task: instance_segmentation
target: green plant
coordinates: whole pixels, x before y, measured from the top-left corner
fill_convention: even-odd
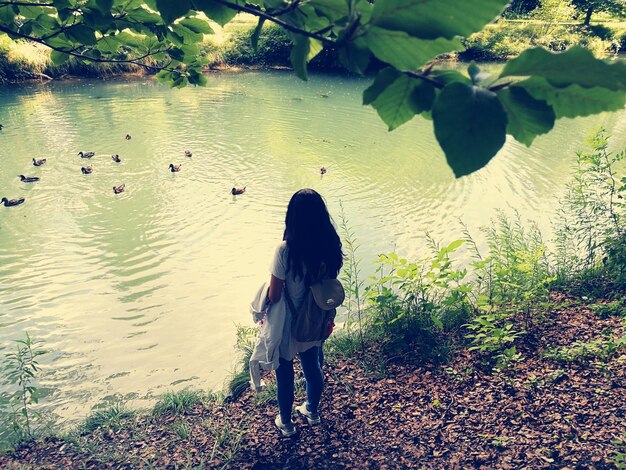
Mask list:
[[[547,301],[551,283],[556,279],[551,272],[546,246],[543,241],[541,233],[534,222],[527,227],[522,224],[519,213],[515,212],[514,218],[510,218],[500,211],[489,227],[483,229],[487,239],[488,256],[483,256],[466,228],[465,231],[465,240],[473,246],[474,258],[472,265],[475,271],[476,280],[474,290],[475,302],[478,309],[484,312],[514,310],[522,310],[525,315],[527,329],[531,320],[531,309],[540,302]]]
[[[18,442],[34,438],[34,423],[42,418],[41,414],[33,410],[33,405],[37,404],[39,400],[38,394],[39,388],[35,385],[40,367],[37,358],[41,356],[47,352],[40,348],[41,341],[31,340],[30,336],[26,331],[24,339],[15,340],[16,350],[5,354],[6,361],[2,370],[2,380],[13,389],[0,395],[0,412],[6,415],[2,428],[8,428],[13,433],[14,441]]]
[[[370,313],[372,326],[376,329],[386,349],[390,351],[400,351],[408,345],[414,345],[419,348],[416,352],[426,358],[439,359],[446,355],[445,337],[437,333],[444,330],[446,326],[454,326],[448,319],[459,317],[458,312],[469,312],[472,308],[468,295],[471,290],[470,284],[465,280],[467,269],[454,269],[451,255],[463,244],[463,240],[457,240],[442,248],[432,241],[434,252],[433,257],[410,262],[394,253],[379,256],[376,270],[377,276],[372,277],[372,283],[366,287],[366,295],[371,308]]]
[[[175,392],[173,391],[167,392],[160,397],[153,410],[154,414],[159,415],[168,413],[177,415],[178,414],[188,414],[199,404],[203,403],[203,398],[201,392],[185,389]]]
[[[104,408],[95,410],[91,415],[87,417],[83,426],[83,431],[89,433],[102,428],[106,429],[119,430],[123,425],[124,421],[129,419],[135,416],[135,412],[127,409],[124,403],[118,400],[117,402],[110,405],[106,405]]]
[[[232,461],[240,449],[243,438],[247,432],[246,428],[246,424],[242,418],[237,424],[233,423],[229,420],[223,423],[217,425],[214,423],[207,423],[207,429],[212,434],[214,441],[209,460],[210,462],[216,457],[220,457],[223,463],[223,468],[228,468],[228,464]]]
[[[258,331],[256,327],[245,327],[237,324],[235,348],[241,353],[241,361],[235,369],[231,377],[228,382],[227,388],[230,399],[236,398],[250,386],[249,367],[249,362],[255,347]]]
[[[615,447],[612,453],[613,454],[610,460],[615,466],[616,468],[621,470],[626,469],[626,433],[623,438],[613,440],[612,443]]]
[[[570,345],[557,348],[550,349],[545,353],[545,357],[556,361],[565,363],[570,362],[578,362],[580,363],[592,360],[607,360],[619,351],[626,349],[626,333],[616,339],[607,334],[590,342],[577,341]],[[624,326],[626,327],[626,321]]]
[[[615,153],[608,150],[609,136],[603,128],[593,133],[587,141],[590,151],[578,153],[576,173],[567,187],[567,192],[559,208],[559,224],[556,231],[556,271],[560,280],[570,279],[589,271],[593,277],[603,272],[619,283],[626,283],[626,250],[624,243],[626,232],[626,205],[623,200],[626,189],[626,177],[621,181],[617,179],[615,165],[626,157],[626,150]]]
[[[183,420],[179,418],[172,426],[173,429],[176,434],[182,439],[188,439],[191,434],[191,429],[187,423]]]
[[[607,318],[611,316],[626,316],[626,300],[622,299],[604,304],[600,304],[592,305],[591,307],[595,315],[601,318]]]
[[[524,334],[524,331],[516,330],[514,324],[506,320],[506,316],[501,314],[490,313],[480,315],[474,318],[471,323],[464,325],[473,332],[466,335],[471,341],[470,351],[477,351],[495,363],[495,370],[503,370],[515,362],[519,362],[522,358],[521,354],[517,352],[515,345],[513,344],[518,337]]]
[[[346,297],[347,319],[345,325],[346,330],[350,330],[352,325],[356,322],[362,353],[365,349],[363,334],[363,301],[362,297],[364,285],[361,275],[360,260],[357,256],[358,245],[353,231],[350,227],[344,209],[343,204],[340,200],[340,222],[339,226],[343,237],[343,246],[347,252],[341,277],[346,293]],[[353,318],[356,314],[356,320]]]

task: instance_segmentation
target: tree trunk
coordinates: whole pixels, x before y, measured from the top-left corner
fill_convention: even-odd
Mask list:
[[[587,9],[585,18],[584,23],[585,26],[589,26],[591,18],[594,8],[595,7],[591,6]]]

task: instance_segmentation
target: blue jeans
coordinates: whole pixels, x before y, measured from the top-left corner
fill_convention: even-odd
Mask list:
[[[319,404],[323,389],[323,378],[320,361],[323,360],[319,347],[313,347],[299,354],[303,372],[306,380],[307,408],[311,413],[317,413]],[[292,408],[294,400],[294,374],[293,361],[287,361],[281,358],[279,367],[276,371],[277,387],[277,397],[281,419],[283,423],[289,423],[291,418]]]

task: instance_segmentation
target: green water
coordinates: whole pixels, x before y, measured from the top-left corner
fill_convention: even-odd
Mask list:
[[[340,200],[361,247],[364,271],[379,253],[394,250],[411,257],[425,253],[424,231],[444,242],[460,237],[459,218],[476,234],[498,210],[519,210],[524,218],[536,219],[549,238],[552,215],[587,130],[601,123],[614,134],[613,147],[626,146],[626,113],[618,113],[560,122],[550,135],[538,138],[531,150],[511,140],[486,169],[456,181],[434,139],[431,122],[417,119],[390,134],[372,109],[360,106],[364,79],[313,76],[307,84],[283,72],[253,72],[238,74],[211,74],[208,87],[171,90],[147,80],[119,81],[76,81],[0,88],[0,182],[0,196],[27,198],[25,205],[0,209],[0,345],[4,354],[26,330],[51,352],[44,358],[41,386],[49,391],[45,403],[63,418],[83,416],[100,401],[121,396],[133,406],[149,404],[158,394],[171,389],[220,387],[234,362],[234,323],[251,324],[247,305],[259,281],[266,277],[273,250],[281,238],[286,204],[294,190],[312,186],[326,197],[331,213],[338,219]],[[42,177],[36,184],[20,183],[17,174]],[[229,193],[232,186],[247,186],[245,195],[234,197]],[[90,162],[76,156],[79,150],[97,152]],[[183,164],[181,172],[173,174],[167,170],[168,163]],[[48,158],[45,166],[33,168],[31,158]],[[116,197],[111,187],[124,183],[127,190]],[[80,166],[93,165],[93,175],[81,175]],[[113,163],[110,154],[120,154],[123,163]],[[329,169],[325,176],[318,173],[322,164]],[[193,158],[183,156],[186,149],[193,151]]]

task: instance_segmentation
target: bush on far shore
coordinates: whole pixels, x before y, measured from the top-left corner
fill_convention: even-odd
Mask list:
[[[569,24],[547,24],[532,22],[514,22],[502,20],[496,24],[487,26],[484,30],[469,37],[465,42],[466,50],[458,55],[463,59],[496,60],[506,60],[516,56],[529,47],[542,47],[555,52],[561,52],[574,45],[580,45],[589,49],[597,56],[626,52],[626,29],[596,25],[586,28],[581,25]]]

